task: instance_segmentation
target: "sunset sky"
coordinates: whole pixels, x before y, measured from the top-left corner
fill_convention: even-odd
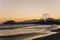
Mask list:
[[[60,18],[60,0],[0,0],[0,21],[11,20],[17,20],[17,21],[31,19],[40,19],[44,13],[48,13],[52,18]]]

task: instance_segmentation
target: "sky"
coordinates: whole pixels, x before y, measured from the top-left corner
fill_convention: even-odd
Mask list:
[[[50,15],[50,17],[55,18],[60,18],[60,0],[0,0],[0,21],[11,20],[17,20],[18,21],[23,20],[34,19],[38,19],[42,18],[42,15],[46,13]]]

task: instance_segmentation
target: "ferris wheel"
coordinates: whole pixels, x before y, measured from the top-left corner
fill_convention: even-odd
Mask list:
[[[44,15],[43,13],[42,19],[45,19],[50,18],[49,14],[45,13]]]

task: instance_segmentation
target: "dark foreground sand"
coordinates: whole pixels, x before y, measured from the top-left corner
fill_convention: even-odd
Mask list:
[[[38,35],[40,34],[38,33],[32,33],[28,34],[24,34],[23,36],[23,34],[11,36],[0,36],[0,40],[20,40],[24,39],[25,40],[25,39],[28,40],[30,40],[28,38],[33,37]],[[40,35],[44,35],[45,33],[41,34]],[[27,38],[27,39],[26,39],[26,38]]]
[[[23,36],[23,34],[11,36],[3,36],[5,37],[1,36],[0,35],[0,40],[20,40],[24,39],[25,40],[25,39],[28,40],[29,40],[30,36],[31,38],[38,35],[44,35],[45,33],[42,34],[38,33],[31,33],[29,34],[24,34]],[[44,37],[40,38],[42,37],[34,39],[32,40],[60,40],[60,33],[56,33],[58,34],[55,34]],[[54,30],[51,32],[60,32],[60,29],[56,29],[58,30]],[[26,39],[26,38],[27,38],[28,39]]]
[[[56,29],[58,30],[54,30],[52,31],[58,32],[59,32],[59,33],[52,35],[40,38],[32,39],[35,40],[60,40],[60,29]]]

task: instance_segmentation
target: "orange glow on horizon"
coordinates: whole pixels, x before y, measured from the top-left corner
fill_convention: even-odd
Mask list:
[[[41,19],[41,17],[30,17],[26,18],[28,17],[25,18],[15,17],[6,18],[8,17],[2,17],[1,19],[0,17],[0,22],[4,22],[9,20],[13,20],[18,22],[21,21],[28,20],[37,19]],[[51,18],[58,19],[59,19],[59,17],[53,17]]]
[[[28,20],[37,19],[41,19],[37,17],[32,18],[34,17],[30,18],[32,17],[28,18],[30,17],[26,18],[21,18],[17,17],[7,18],[3,17],[5,18],[0,18],[0,22],[4,22],[9,20],[13,20],[18,22],[21,21]]]

